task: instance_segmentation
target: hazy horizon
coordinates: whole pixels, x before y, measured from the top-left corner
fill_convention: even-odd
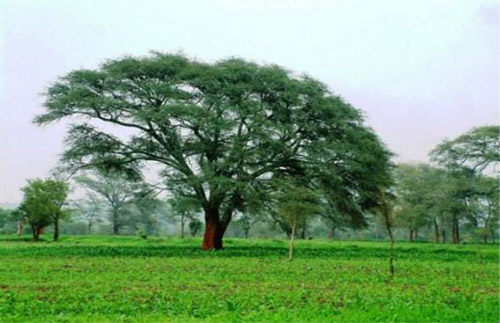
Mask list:
[[[474,127],[499,123],[500,86],[499,1],[369,1],[245,1],[185,1],[181,2],[147,1],[113,1],[44,1],[0,0],[0,179],[0,202],[20,202],[22,195],[20,189],[28,178],[45,177],[57,163],[66,129],[64,123],[41,128],[30,123],[34,116],[42,112],[43,90],[61,76],[75,69],[96,67],[107,59],[128,55],[146,55],[151,51],[182,52],[191,57],[210,62],[234,55],[261,63],[275,63],[298,73],[306,73],[328,85],[331,90],[365,113],[367,125],[373,128],[390,150],[396,154],[398,162],[428,162],[427,154],[437,144],[446,138],[453,138]]]

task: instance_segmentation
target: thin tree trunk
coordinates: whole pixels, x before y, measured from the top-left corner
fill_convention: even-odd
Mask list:
[[[442,230],[442,243],[445,244],[446,242],[446,231],[444,230]]]
[[[453,215],[452,222],[452,243],[455,244],[459,243],[458,225],[456,215]]]
[[[418,241],[418,229],[415,229],[414,232],[414,240],[417,241]]]
[[[118,210],[114,209],[113,212],[112,224],[113,228],[113,234],[115,235],[119,235],[118,215]]]
[[[294,240],[296,225],[296,220],[295,218],[292,225],[292,229],[290,237],[289,252],[289,259],[287,260],[292,261],[293,259],[293,254]]]
[[[434,219],[434,242],[437,244],[439,244],[439,229],[438,224],[436,219]]]
[[[92,233],[92,221],[89,221],[88,224],[88,234],[91,235]]]
[[[386,227],[387,232],[390,240],[390,247],[389,266],[391,278],[392,279],[393,279],[395,271],[394,264],[394,239],[392,231],[392,226],[390,218],[390,214],[389,214],[387,209],[382,210],[382,213],[385,221]]]
[[[334,239],[335,226],[333,225],[332,225],[329,232],[329,239],[332,240]]]
[[[17,234],[18,236],[22,235],[24,229],[24,225],[22,221],[20,220],[18,220],[17,225]]]
[[[413,229],[410,228],[409,230],[410,242],[413,242]]]
[[[39,241],[39,233],[37,228],[33,225],[31,225],[32,232],[34,241]]]
[[[183,240],[184,236],[184,232],[185,222],[185,218],[183,214],[181,214],[181,237]]]
[[[301,235],[301,239],[305,240],[306,238],[306,226],[304,223],[304,226],[302,228]]]
[[[58,223],[59,219],[57,218],[55,218],[54,221],[54,228],[53,241],[57,241],[59,237],[59,221]]]

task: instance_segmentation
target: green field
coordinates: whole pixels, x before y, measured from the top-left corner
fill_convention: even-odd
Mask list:
[[[0,322],[90,321],[201,321],[205,322],[240,321],[457,321],[497,322],[499,310],[499,262],[498,245],[436,245],[425,243],[396,243],[396,276],[391,281],[388,274],[388,244],[379,242],[354,242],[298,241],[294,262],[287,261],[287,242],[277,240],[259,240],[225,239],[226,250],[215,252],[203,252],[199,250],[200,240],[156,238],[144,240],[134,237],[63,237],[59,243],[46,242],[34,243],[12,237],[2,237],[0,244]]]

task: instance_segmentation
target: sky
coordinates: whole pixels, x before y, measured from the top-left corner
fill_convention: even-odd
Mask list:
[[[368,0],[361,1],[351,0],[187,0],[179,1],[157,0],[48,0],[44,1],[0,0],[0,202],[19,202],[22,197],[21,188],[28,178],[46,177],[57,164],[63,145],[67,124],[61,123],[44,127],[35,126],[31,122],[35,115],[43,112],[43,92],[58,77],[78,68],[96,68],[107,59],[130,55],[146,55],[151,51],[182,52],[191,57],[209,62],[233,56],[241,57],[260,63],[275,63],[298,73],[306,73],[328,85],[329,89],[365,113],[367,125],[374,129],[400,162],[427,162],[429,150],[446,138],[453,138],[476,126],[499,123],[500,90],[499,1],[485,0],[394,0],[390,1]]]

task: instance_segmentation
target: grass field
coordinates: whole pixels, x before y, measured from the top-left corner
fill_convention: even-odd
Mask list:
[[[470,245],[436,245],[424,243],[396,243],[396,276],[391,281],[388,274],[388,244],[379,242],[354,242],[298,241],[296,251],[296,259],[292,262],[287,261],[287,243],[279,240],[258,240],[226,239],[224,252],[203,252],[199,250],[200,240],[123,237],[63,237],[59,243],[46,242],[34,243],[15,237],[2,236],[0,243],[0,322],[90,321],[182,321],[218,322],[223,321],[357,321],[464,321],[497,322],[499,318],[499,259],[498,246]]]

